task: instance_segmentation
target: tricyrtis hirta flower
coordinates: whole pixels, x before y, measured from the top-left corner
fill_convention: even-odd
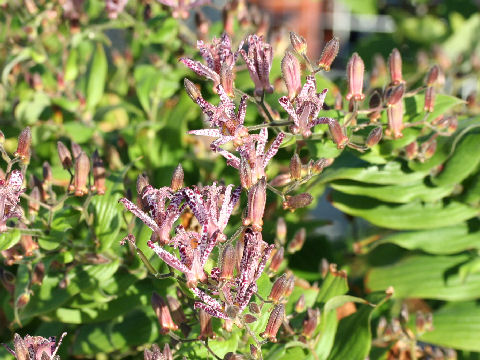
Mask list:
[[[44,338],[40,336],[34,336],[26,335],[23,339],[16,333],[14,337],[14,350],[6,347],[9,352],[17,359],[22,360],[58,360],[61,358],[56,353],[66,333],[63,333],[57,345],[55,337]]]
[[[263,36],[251,35],[248,38],[248,53],[242,49],[240,52],[247,65],[251,78],[255,85],[255,95],[261,96],[264,92],[271,93],[273,92],[273,86],[270,84],[269,77],[273,59],[273,49],[271,45],[264,42]]]
[[[21,172],[17,170],[13,170],[5,181],[0,179],[0,233],[7,231],[6,223],[8,219],[14,217],[21,218],[22,214],[22,210],[19,206],[20,196],[24,191],[26,189],[22,189],[23,180],[23,176]]]
[[[211,44],[207,44],[202,41],[197,41],[197,47],[206,64],[187,58],[181,58],[180,60],[188,67],[199,75],[213,81],[214,83],[214,88],[215,90],[220,83],[222,85],[225,91],[228,96],[233,96],[234,67],[238,56],[238,52],[232,52],[231,46],[232,46],[230,38],[227,34],[223,34],[221,38],[214,38]]]
[[[105,8],[110,19],[115,19],[117,18],[119,13],[123,12],[124,9],[128,1],[129,0],[106,0],[106,4]]]
[[[285,109],[294,123],[290,128],[293,134],[300,134],[306,138],[312,136],[311,128],[320,123],[323,118],[317,119],[318,115],[323,106],[327,91],[325,88],[321,93],[316,93],[316,81],[314,76],[307,76],[307,80],[299,94],[292,103],[286,96],[281,97],[279,100],[280,105]]]
[[[210,0],[156,0],[160,3],[173,9],[172,13],[173,17],[186,19],[189,15],[189,10],[195,7],[202,6],[202,5],[210,3]]]

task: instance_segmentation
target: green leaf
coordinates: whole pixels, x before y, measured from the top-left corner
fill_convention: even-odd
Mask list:
[[[20,241],[21,235],[20,230],[16,229],[14,229],[0,234],[0,251],[6,250],[12,247]]]
[[[452,60],[457,59],[459,55],[469,52],[476,47],[478,39],[477,36],[480,31],[480,14],[472,14],[468,20],[463,22],[461,27],[458,28],[444,43],[442,47],[448,50],[446,53]]]
[[[413,256],[403,259],[397,263],[389,266],[373,268],[368,274],[366,280],[366,287],[372,291],[377,291],[386,290],[389,286],[393,286],[395,291],[394,297],[399,298],[418,298],[433,299],[453,301],[472,300],[477,298],[480,291],[480,274],[476,273],[472,274],[463,282],[457,270],[461,265],[469,260],[468,255],[446,256],[425,256]]]
[[[317,298],[317,302],[322,303],[326,303],[332,298],[340,295],[344,295],[348,290],[348,285],[347,278],[339,274],[334,274],[331,272],[329,272],[326,277],[322,284]]]
[[[85,125],[78,122],[70,122],[63,125],[64,130],[69,137],[74,141],[80,144],[86,143],[91,139],[95,129],[91,127]]]
[[[387,236],[378,241],[374,242],[369,250],[381,244],[388,243],[392,243],[409,250],[421,250],[428,253],[442,255],[453,254],[468,250],[476,250],[480,249],[480,236],[479,232],[475,230],[471,230],[469,225],[465,223],[459,225],[448,227],[442,227],[434,229],[422,231],[402,232]]]
[[[420,336],[420,340],[430,343],[442,346],[449,347],[460,350],[480,352],[480,343],[478,340],[478,334],[480,334],[480,305],[476,302],[462,302],[458,303],[449,303],[434,313],[433,319],[434,327],[433,331],[429,331]]]
[[[78,52],[76,48],[71,48],[68,55],[65,65],[64,77],[65,81],[71,81],[75,80],[78,75]]]
[[[38,121],[41,114],[51,103],[49,96],[44,93],[39,91],[34,93],[33,97],[31,99],[23,100],[15,107],[15,116],[17,120],[23,124],[28,125],[32,125]]]
[[[86,104],[89,109],[93,109],[100,101],[104,93],[104,92],[108,70],[108,65],[106,55],[102,44],[97,43],[95,51],[93,55],[89,71],[88,78],[86,93]]]
[[[454,225],[474,217],[478,215],[478,210],[458,202],[453,201],[445,205],[441,203],[431,203],[423,204],[418,201],[402,205],[398,205],[383,203],[373,199],[365,197],[348,195],[335,191],[332,197],[333,201],[332,204],[340,210],[350,215],[362,217],[373,224],[382,227],[401,230],[411,230],[430,229],[445,226]]]

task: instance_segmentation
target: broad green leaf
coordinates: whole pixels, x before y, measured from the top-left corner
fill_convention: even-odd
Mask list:
[[[42,92],[39,91],[34,93],[30,99],[22,100],[15,108],[15,115],[16,119],[23,124],[28,125],[32,125],[36,123],[42,113],[51,103],[50,97]]]
[[[75,80],[77,76],[79,71],[78,68],[78,53],[77,49],[72,47],[69,52],[68,55],[65,65],[64,76],[65,81],[71,81]]]
[[[65,133],[74,141],[80,144],[83,144],[91,140],[93,134],[95,130],[94,128],[78,122],[69,122],[63,125]]]
[[[366,287],[372,291],[379,291],[387,289],[389,286],[393,286],[395,291],[394,297],[399,298],[420,298],[453,301],[471,300],[477,298],[480,291],[480,273],[471,274],[463,283],[457,269],[469,260],[468,255],[446,256],[438,256],[416,255],[403,259],[397,263],[389,266],[373,268],[368,274],[366,278]]]
[[[339,274],[334,274],[331,272],[329,272],[326,277],[321,286],[317,298],[317,303],[326,303],[332,298],[340,295],[344,295],[348,290],[348,285],[347,278]]]
[[[461,196],[461,199],[468,204],[472,205],[473,206],[478,206],[480,201],[480,173],[477,173],[474,177],[465,183],[465,187],[464,192]]]
[[[106,55],[102,44],[97,43],[95,51],[93,55],[90,67],[88,76],[88,80],[86,92],[86,104],[89,109],[93,109],[97,105],[101,99],[103,95],[106,83],[107,76],[108,70],[108,65]]]
[[[445,226],[454,225],[474,217],[478,215],[478,210],[458,202],[453,201],[445,205],[441,203],[431,203],[423,204],[417,201],[408,204],[398,205],[383,203],[373,199],[365,197],[348,195],[335,191],[332,196],[333,200],[332,204],[340,210],[350,215],[362,217],[373,224],[382,227],[401,230],[411,230],[430,229]]]
[[[21,235],[20,230],[16,229],[14,229],[0,234],[0,251],[6,250],[12,247],[20,241]]]
[[[480,304],[473,302],[455,302],[447,304],[434,313],[433,320],[434,327],[433,331],[429,331],[420,336],[420,340],[437,345],[454,348],[454,349],[480,352],[480,342],[477,340],[480,333]]]
[[[444,43],[442,47],[447,50],[446,53],[452,60],[457,59],[458,56],[470,51],[477,45],[477,36],[480,31],[480,15],[477,13],[475,13],[466,21],[463,22],[461,27],[458,28]]]
[[[453,254],[467,250],[480,249],[480,233],[475,230],[471,230],[469,225],[465,223],[464,224],[448,227],[442,227],[434,229],[421,231],[402,232],[389,235],[373,243],[370,249],[384,243],[392,243],[404,248],[411,250],[421,250],[428,253],[442,255]]]
[[[330,184],[332,188],[346,194],[366,196],[383,201],[395,203],[407,203],[418,200],[430,202],[446,197],[452,192],[454,185],[445,186],[441,187],[429,186],[422,182],[412,184],[398,185],[386,185],[382,186],[351,181],[337,181]]]

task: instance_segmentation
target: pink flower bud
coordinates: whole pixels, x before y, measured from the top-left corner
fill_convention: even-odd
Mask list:
[[[403,137],[402,131],[404,127],[403,120],[403,102],[399,101],[397,104],[389,106],[387,109],[387,114],[388,124],[387,135],[391,136],[396,139]]]
[[[279,247],[275,252],[272,258],[270,265],[270,270],[274,272],[278,271],[279,268],[283,261],[284,257],[284,249],[283,247]]]
[[[301,36],[297,34],[294,32],[290,32],[290,41],[293,48],[297,53],[303,56],[306,55],[307,48],[307,44],[305,39]]]
[[[323,170],[323,169],[331,164],[331,161],[328,159],[322,158],[317,160],[311,165],[310,172],[314,174],[320,174]]]
[[[249,304],[249,311],[256,314],[260,314],[261,310],[259,306],[255,303],[253,302]]]
[[[290,173],[285,173],[287,174],[280,174],[270,181],[270,185],[274,187],[282,187],[288,185],[292,181]]]
[[[220,72],[220,81],[226,94],[231,97],[234,97],[234,74],[230,65],[224,62],[221,67]]]
[[[294,253],[300,250],[303,246],[305,242],[306,238],[306,229],[304,228],[300,228],[295,234],[293,239],[292,240],[288,245],[287,249],[288,253]]]
[[[318,309],[310,309],[310,307],[307,311],[307,315],[303,322],[303,327],[302,334],[308,339],[311,337],[316,329],[319,322],[320,312]]]
[[[413,141],[405,147],[405,150],[406,156],[408,160],[412,160],[416,158],[418,154],[419,146],[418,148],[418,143],[415,141]]]
[[[249,314],[245,314],[244,316],[244,320],[247,324],[252,323],[256,321],[257,321],[257,317],[256,317],[253,315]]]
[[[324,71],[329,71],[331,66],[339,51],[339,41],[337,38],[333,38],[326,44],[323,50],[320,58],[317,64],[319,68],[326,70]]]
[[[180,324],[187,322],[187,320],[182,308],[182,306],[179,300],[173,296],[167,295],[167,302],[174,322]]]
[[[93,190],[97,191],[97,194],[101,195],[105,194],[106,188],[105,182],[106,176],[105,169],[103,161],[100,157],[97,150],[95,150],[92,156],[92,160],[93,164],[92,171],[94,179],[94,185],[92,189]]]
[[[161,328],[160,331],[161,334],[166,334],[170,331],[178,330],[178,326],[173,322],[170,312],[166,303],[162,297],[155,292],[153,292],[151,301],[153,309],[155,312],[159,322]]]
[[[244,189],[249,190],[252,186],[254,184],[252,170],[247,158],[242,156],[240,159],[240,168],[239,166],[240,182],[241,184]]]
[[[344,132],[342,127],[337,120],[331,119],[328,124],[330,132],[331,135],[333,140],[337,146],[338,149],[342,149],[348,144],[349,140],[348,136],[346,136]]]
[[[292,273],[288,279],[287,286],[287,287],[284,295],[286,298],[290,296],[292,293],[294,289],[295,285],[295,277]]]
[[[199,313],[200,333],[199,337],[202,339],[215,338],[215,335],[213,331],[211,320],[211,316],[202,309],[199,309]]]
[[[39,285],[41,285],[42,284],[45,273],[45,266],[43,262],[38,262],[35,266],[32,275],[32,284]]]
[[[402,76],[402,59],[399,51],[395,48],[391,53],[388,60],[388,65],[391,79],[391,83],[392,85],[396,85],[404,82]]]
[[[201,93],[197,86],[192,82],[186,78],[184,80],[184,85],[187,93],[190,98],[195,102],[197,101],[197,99],[202,97],[201,94]]]
[[[51,167],[49,163],[45,161],[42,166],[43,177],[44,183],[48,185],[53,180],[52,171]]]
[[[75,160],[75,171],[73,183],[74,187],[74,192],[75,196],[82,196],[87,194],[88,190],[87,186],[90,169],[90,161],[87,155],[82,151]]]
[[[180,163],[175,169],[172,176],[170,188],[174,191],[177,191],[183,187],[184,173],[183,168]]]
[[[308,193],[304,193],[292,196],[287,195],[285,198],[287,199],[283,202],[283,209],[292,211],[292,212],[299,208],[307,207],[313,201],[313,197]]]
[[[266,179],[262,177],[256,184],[252,186],[248,193],[247,217],[243,221],[244,226],[252,226],[252,230],[260,232],[262,230],[263,222],[263,216],[265,208],[266,200]]]
[[[30,198],[28,202],[29,212],[31,214],[37,214],[40,208],[40,204],[41,196],[40,190],[36,185],[32,190],[30,194]]]
[[[285,308],[284,304],[277,304],[271,312],[265,331],[259,335],[261,335],[261,337],[269,339],[272,343],[277,341],[276,336],[281,325],[282,325],[285,315]]]
[[[64,169],[69,169],[73,166],[72,157],[70,152],[66,146],[61,142],[57,142],[57,150],[60,161],[61,162]]]
[[[288,96],[290,100],[294,99],[300,90],[302,85],[301,82],[301,71],[299,62],[295,55],[294,56],[291,52],[287,52],[282,60],[281,66],[283,78],[288,92]]]
[[[284,218],[283,217],[279,217],[277,221],[276,232],[276,240],[282,245],[286,244],[285,243],[287,232],[287,226]]]
[[[72,146],[72,150],[73,158],[75,161],[76,159],[83,151],[81,147],[76,143],[72,141],[71,146]]]
[[[337,93],[335,97],[334,108],[336,110],[342,110],[343,108],[343,99],[341,93]]]
[[[426,76],[425,80],[425,84],[428,86],[430,86],[434,85],[438,78],[440,70],[438,66],[439,65],[434,65],[429,71]]]
[[[19,157],[22,163],[28,164],[30,160],[31,152],[31,145],[32,139],[30,127],[26,127],[20,134],[18,138],[18,144],[16,152],[13,154],[17,157]]]
[[[356,53],[354,53],[349,61],[347,65],[347,74],[349,91],[345,98],[348,100],[352,99],[359,101],[364,100],[365,96],[363,92],[364,63],[360,56]]]
[[[383,132],[383,131],[382,127],[375,127],[369,134],[366,141],[366,145],[369,149],[370,148],[378,144],[382,138]]]
[[[302,170],[302,164],[299,156],[296,152],[291,158],[289,167],[290,169],[290,175],[292,179],[297,180],[301,179],[302,178],[301,174]]]
[[[268,297],[268,300],[275,302],[273,303],[278,303],[281,299],[285,293],[288,283],[286,274],[284,274],[278,278],[274,283]]]
[[[400,83],[400,84],[392,86],[387,87],[387,88],[384,95],[385,101],[388,105],[393,105],[397,103],[402,100],[403,97],[405,92],[405,87],[404,83]]]
[[[428,112],[433,112],[434,108],[435,100],[435,91],[433,86],[430,86],[426,88],[424,110]]]
[[[425,160],[429,159],[435,154],[437,146],[437,142],[436,139],[432,139],[434,140],[430,140],[422,144],[421,150],[423,154],[423,156]]]
[[[468,108],[471,109],[475,108],[476,104],[476,98],[477,94],[476,91],[472,91],[467,97],[466,99],[467,105]]]
[[[223,250],[221,258],[220,267],[220,274],[219,278],[222,280],[228,280],[232,279],[236,262],[236,254],[235,250],[232,245],[228,244]]]
[[[250,353],[253,358],[256,359],[258,358],[258,350],[256,346],[252,344],[250,344]]]
[[[305,297],[303,293],[299,298],[295,304],[295,311],[298,313],[300,313],[304,311],[305,307]]]

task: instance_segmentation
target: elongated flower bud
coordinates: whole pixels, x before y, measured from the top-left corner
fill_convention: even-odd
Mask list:
[[[284,296],[287,298],[291,295],[295,287],[295,276],[292,274],[291,274],[288,279],[287,286]]]
[[[404,127],[403,120],[403,102],[401,101],[396,104],[390,106],[387,108],[387,112],[388,126],[387,135],[391,135],[395,139],[403,137],[402,131]]]
[[[45,184],[48,185],[53,180],[52,171],[51,167],[49,163],[45,161],[42,166],[43,178]]]
[[[477,94],[476,91],[472,91],[467,97],[466,99],[467,105],[468,108],[471,109],[475,108],[476,104],[476,98]]]
[[[310,309],[310,307],[307,311],[307,315],[303,322],[303,327],[302,334],[308,339],[311,337],[316,329],[319,322],[320,312],[318,309]]]
[[[324,168],[330,165],[331,163],[332,162],[328,159],[322,158],[317,160],[311,165],[310,172],[313,174],[318,174],[322,172]]]
[[[294,32],[290,32],[290,41],[293,48],[297,53],[303,56],[306,55],[307,48],[307,44],[305,39],[301,36],[297,34]]]
[[[323,49],[321,56],[318,62],[317,63],[318,67],[325,70],[325,71],[329,71],[331,66],[339,51],[339,41],[337,38],[333,38],[328,42],[327,43]]]
[[[429,159],[435,154],[437,146],[437,142],[436,139],[432,139],[434,140],[430,140],[422,144],[422,150],[423,156],[425,160]]]
[[[285,293],[288,283],[286,274],[284,274],[278,278],[274,283],[268,297],[268,300],[275,302],[273,303],[278,303],[281,299]]]
[[[348,84],[349,90],[346,96],[347,100],[353,99],[359,101],[364,100],[365,96],[363,92],[364,63],[360,56],[356,53],[354,53],[349,61],[347,65],[347,72]]]
[[[73,166],[72,157],[70,152],[68,149],[62,142],[58,141],[57,144],[57,150],[60,161],[64,169],[69,169]]]
[[[232,70],[232,67],[227,63],[223,63],[220,70],[220,81],[227,95],[231,97],[234,97],[234,74]]]
[[[271,312],[265,331],[259,335],[261,335],[261,337],[266,338],[275,343],[277,341],[276,336],[281,325],[282,325],[285,315],[285,308],[284,304],[277,304]]]
[[[302,85],[301,82],[301,73],[300,64],[298,60],[291,52],[287,52],[282,60],[281,65],[282,73],[285,84],[287,88],[288,94],[289,99],[292,100],[296,97],[300,90]]]
[[[395,85],[404,82],[402,76],[402,59],[399,51],[395,48],[391,53],[388,60],[388,64],[391,80],[391,84]]]
[[[235,244],[235,249],[236,257],[235,255],[236,263],[236,268],[238,273],[240,273],[241,264],[241,260],[243,256],[244,248],[245,242],[244,244],[243,233],[239,240],[238,238],[236,245]]]
[[[304,193],[292,196],[287,195],[286,197],[286,201],[283,202],[283,209],[286,210],[294,211],[299,208],[307,207],[313,201],[313,197],[308,193]]]
[[[137,178],[136,187],[137,193],[138,195],[142,195],[143,189],[147,186],[149,185],[149,181],[148,176],[144,174],[140,174]]]
[[[185,323],[187,320],[182,308],[182,306],[179,300],[171,295],[167,295],[167,302],[174,322],[180,324]]]
[[[252,301],[249,305],[249,308],[250,312],[254,313],[255,314],[260,314],[261,310],[259,306],[257,306],[259,305],[253,302]]]
[[[298,313],[300,313],[304,311],[305,307],[305,297],[303,293],[299,298],[295,304],[295,311]]]
[[[270,185],[273,187],[282,187],[288,185],[292,180],[289,172],[284,174],[280,174],[270,181]]]
[[[296,152],[292,157],[290,161],[290,175],[292,179],[297,180],[301,179],[302,178],[301,174],[302,170],[302,164],[299,156]]]
[[[418,154],[419,146],[418,148],[418,143],[415,141],[413,141],[405,147],[405,150],[406,156],[408,160],[412,160],[416,158]]]
[[[249,190],[252,186],[254,184],[252,170],[247,158],[242,156],[240,160],[240,166],[239,170],[240,176],[240,180],[241,184],[244,189]]]
[[[404,83],[400,83],[400,84],[394,86],[390,86],[386,89],[384,97],[385,97],[385,102],[389,105],[393,105],[399,102],[403,98],[405,91],[405,87]]]
[[[292,240],[288,245],[287,249],[288,253],[293,253],[299,251],[303,246],[305,242],[306,238],[306,229],[304,228],[300,228],[295,234],[293,239]]]
[[[18,138],[18,144],[16,152],[13,154],[17,157],[19,157],[22,162],[23,163],[28,164],[30,160],[31,152],[31,143],[32,139],[30,127],[26,127],[20,134]]]
[[[82,151],[75,161],[75,171],[73,183],[74,183],[74,192],[75,196],[82,196],[87,194],[88,190],[87,186],[90,169],[90,162],[88,156]]]
[[[76,143],[72,141],[71,145],[72,149],[73,159],[76,160],[77,158],[83,151],[79,144]]]
[[[159,295],[155,292],[153,292],[151,301],[153,309],[157,317],[161,328],[160,329],[161,334],[166,334],[170,331],[174,331],[178,329],[178,327],[173,321],[168,307],[164,299]]]
[[[195,102],[197,101],[197,99],[201,97],[201,93],[197,86],[192,82],[186,78],[184,80],[184,85],[187,93],[190,98]]]
[[[342,110],[343,108],[343,101],[342,94],[339,92],[338,92],[335,97],[334,108],[336,110]]]
[[[101,195],[105,194],[106,189],[105,182],[106,175],[103,161],[100,157],[97,150],[95,150],[92,156],[93,169],[92,169],[94,180],[94,185],[92,189],[97,191],[97,194]]]
[[[383,132],[383,131],[382,127],[375,127],[369,134],[366,141],[366,145],[369,149],[370,148],[378,144],[382,138]]]
[[[348,136],[346,136],[342,127],[337,120],[333,119],[329,119],[331,120],[328,123],[329,129],[332,139],[335,143],[336,144],[338,149],[342,149],[348,144],[349,140]]]
[[[243,222],[244,226],[252,226],[253,231],[261,231],[263,224],[263,216],[265,208],[266,200],[266,179],[262,178],[249,190],[248,195],[248,201],[247,216]]]
[[[170,188],[174,191],[177,191],[183,187],[184,175],[183,167],[182,167],[180,163],[175,169],[172,176]]]
[[[42,284],[45,273],[45,266],[43,262],[38,262],[35,266],[32,275],[32,284],[39,285],[41,285]]]
[[[270,270],[274,272],[278,271],[279,268],[283,261],[284,257],[284,249],[283,247],[279,247],[275,252],[272,258],[270,265]]]
[[[435,91],[433,86],[429,86],[431,87],[427,87],[425,95],[425,99],[424,110],[428,112],[433,112],[434,108],[435,100]]]
[[[236,262],[236,254],[235,250],[232,245],[228,244],[223,250],[221,259],[220,268],[220,280],[228,280],[232,279]]]
[[[282,245],[286,244],[285,243],[287,232],[287,226],[284,218],[283,217],[279,217],[277,221],[276,232],[276,240]]]
[[[215,334],[214,334],[211,322],[211,316],[202,309],[199,309],[199,320],[201,332],[199,337],[202,339],[215,338]]]
[[[252,323],[256,321],[257,321],[257,317],[254,316],[250,314],[245,314],[244,316],[244,320],[247,324]]]
[[[40,204],[41,196],[40,190],[36,185],[32,190],[30,194],[30,198],[28,202],[29,212],[31,215],[37,214],[40,208]]]
[[[430,86],[434,85],[438,78],[440,70],[438,66],[439,65],[434,65],[429,71],[426,76],[425,80],[425,84],[428,86]]]

